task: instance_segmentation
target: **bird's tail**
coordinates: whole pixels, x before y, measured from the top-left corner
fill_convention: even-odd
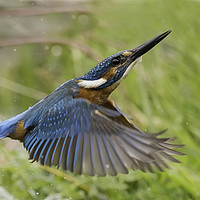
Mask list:
[[[4,121],[0,122],[0,139],[2,139],[6,137],[14,132],[16,128],[16,126],[21,119],[22,114],[20,114],[16,116]]]

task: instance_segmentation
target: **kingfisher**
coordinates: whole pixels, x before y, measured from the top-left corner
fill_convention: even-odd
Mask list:
[[[39,162],[41,165],[62,167],[60,168],[79,174],[84,173],[93,176],[104,176],[108,174],[114,176],[118,173],[128,174],[129,169],[153,172],[156,168],[161,171],[168,166],[167,161],[179,162],[173,155],[185,155],[182,153],[173,149],[184,146],[170,143],[170,138],[161,138],[159,137],[163,132],[155,134],[148,134],[139,129],[120,109],[113,101],[108,98],[109,96],[127,76],[135,64],[141,61],[142,56],[156,45],[168,35],[172,30],[168,30],[149,41],[131,50],[127,50],[121,51],[105,59],[85,75],[68,81],[62,84],[50,94],[30,108],[22,113],[7,120],[0,122],[0,139],[7,137],[22,142],[29,155],[30,160]]]

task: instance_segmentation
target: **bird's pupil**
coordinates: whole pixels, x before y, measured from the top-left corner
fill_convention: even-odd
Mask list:
[[[112,61],[113,64],[116,65],[120,63],[120,59],[116,58],[115,57]]]

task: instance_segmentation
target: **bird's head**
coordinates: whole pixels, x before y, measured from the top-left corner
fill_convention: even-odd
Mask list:
[[[172,30],[170,30],[163,33],[151,40],[131,50],[127,50],[121,51],[107,58],[101,62],[94,68],[93,69],[83,76],[76,79],[80,87],[98,90],[106,88],[112,85],[118,85],[129,73],[135,64],[141,61],[142,55],[149,51],[152,48],[156,45],[168,35],[171,31]]]

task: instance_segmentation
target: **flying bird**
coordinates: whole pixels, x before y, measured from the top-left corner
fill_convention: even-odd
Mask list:
[[[118,173],[128,174],[128,169],[154,172],[154,168],[158,168],[161,172],[167,166],[167,161],[180,162],[172,156],[184,154],[173,149],[184,146],[170,143],[170,138],[163,138],[157,137],[163,133],[157,134],[149,134],[145,133],[133,124],[130,120],[113,101],[108,98],[109,96],[127,76],[135,64],[141,61],[141,56],[150,50],[168,35],[172,31],[170,30],[163,33],[134,49],[121,51],[105,59],[85,75],[65,82],[50,94],[30,108],[22,113],[7,120],[0,122],[0,139],[7,137],[22,142],[29,154],[29,158],[33,161],[38,161],[41,165],[62,167],[63,169],[80,174],[85,173],[92,176],[94,175],[103,176],[107,174],[115,176]]]

